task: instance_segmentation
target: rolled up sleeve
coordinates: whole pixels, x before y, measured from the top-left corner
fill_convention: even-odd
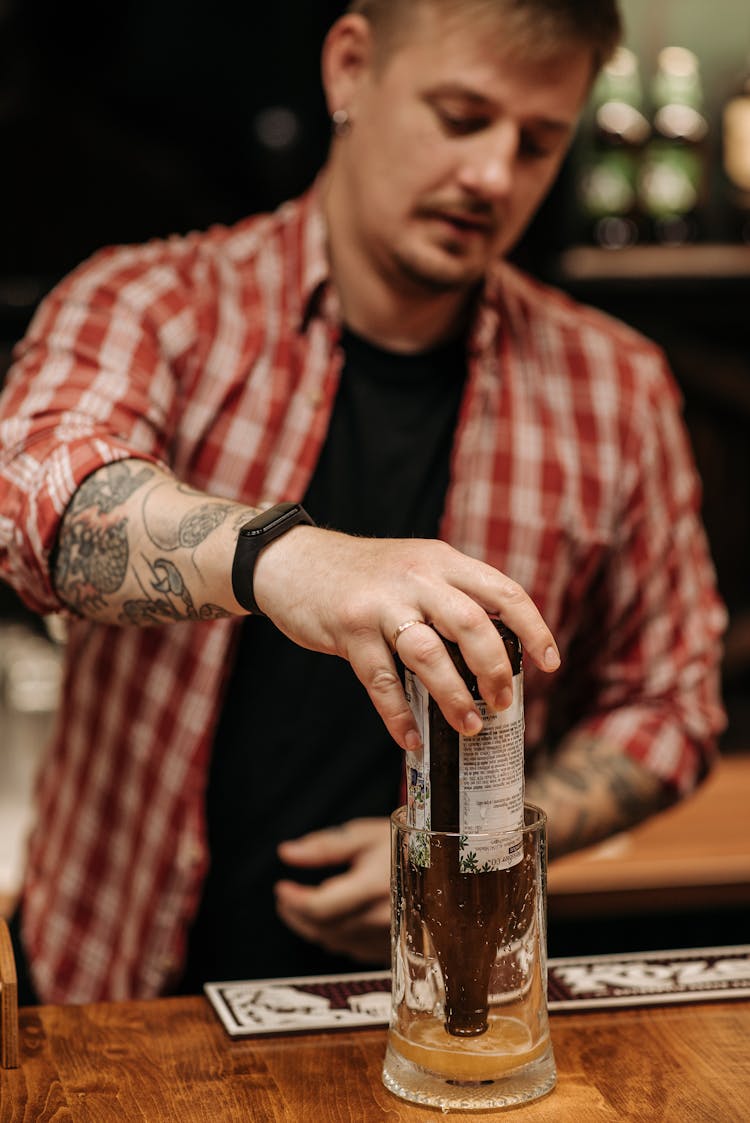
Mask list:
[[[18,345],[0,402],[0,574],[32,610],[44,613],[63,609],[51,581],[50,559],[65,509],[84,478],[104,465],[128,458],[139,458],[168,467],[171,434],[178,401],[177,372],[191,346],[192,333],[177,272],[160,262],[157,242],[145,261],[126,248],[103,251],[64,281],[41,305],[24,340]]]
[[[717,591],[714,569],[699,512],[701,491],[679,406],[678,395],[668,372],[654,381],[652,401],[643,401],[630,430],[630,453],[621,483],[620,521],[593,609],[597,623],[594,637],[587,637],[597,648],[587,661],[594,669],[584,716],[571,735],[589,734],[615,744],[659,778],[677,796],[693,790],[707,773],[715,757],[718,736],[726,723],[720,695],[720,668],[726,613]]]

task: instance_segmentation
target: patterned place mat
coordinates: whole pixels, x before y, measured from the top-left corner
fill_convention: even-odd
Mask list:
[[[680,1003],[750,996],[750,945],[743,946],[549,959],[548,980],[549,1009],[553,1011]],[[228,1033],[234,1037],[249,1035],[382,1026],[389,1022],[391,974],[386,970],[377,972],[209,983],[203,989]]]
[[[741,946],[549,959],[548,1004],[550,1010],[557,1010],[664,1004],[750,996],[750,944]]]
[[[378,972],[282,978],[205,984],[204,990],[229,1034],[233,1036],[314,1030],[388,1025],[390,1012],[391,974],[387,970]]]

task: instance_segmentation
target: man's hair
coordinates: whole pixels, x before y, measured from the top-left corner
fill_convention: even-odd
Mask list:
[[[622,36],[622,25],[617,0],[351,0],[348,10],[362,15],[370,22],[378,38],[381,49],[387,53],[419,8],[432,7],[451,15],[465,14],[475,19],[495,16],[502,29],[504,42],[512,49],[527,52],[531,59],[545,58],[563,51],[572,44],[584,46],[591,50],[594,75],[610,57]]]

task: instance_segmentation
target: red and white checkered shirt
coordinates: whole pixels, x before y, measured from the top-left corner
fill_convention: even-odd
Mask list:
[[[469,372],[455,440],[441,537],[516,578],[534,598],[558,640],[564,667],[556,677],[526,669],[527,752],[540,753],[573,727],[613,741],[682,794],[693,788],[707,769],[723,719],[716,683],[724,615],[697,512],[699,491],[673,382],[657,349],[632,331],[499,263],[480,300],[469,346]],[[62,283],[41,306],[9,376],[0,414],[0,572],[34,610],[61,610],[50,582],[49,555],[67,503],[86,474],[120,457],[152,458],[198,489],[256,506],[302,498],[324,441],[341,369],[338,304],[329,279],[318,190],[236,227],[101,252]],[[24,902],[24,935],[38,993],[47,1003],[155,996],[178,969],[207,866],[203,797],[212,738],[239,620],[186,622],[158,628],[112,627],[77,619],[70,623],[64,696],[56,735],[40,771],[37,827],[31,839]]]

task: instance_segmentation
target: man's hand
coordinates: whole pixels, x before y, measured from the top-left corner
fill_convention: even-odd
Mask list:
[[[359,538],[315,527],[298,526],[262,550],[255,567],[254,592],[259,606],[287,636],[303,647],[344,657],[351,664],[392,736],[403,748],[417,749],[421,741],[396,670],[391,644],[400,624],[421,621],[398,634],[396,644],[403,663],[417,674],[453,728],[471,736],[482,729],[479,714],[440,637],[455,641],[477,679],[481,695],[494,710],[506,709],[512,698],[512,673],[504,646],[487,613],[498,615],[518,635],[527,655],[544,671],[554,671],[560,663],[554,639],[531,599],[518,584],[488,564],[466,556],[442,541]],[[325,702],[335,707],[335,698]]]
[[[307,869],[333,865],[348,865],[346,872],[327,879],[316,886],[306,886],[287,879],[276,884],[277,911],[282,920],[300,936],[333,952],[346,954],[363,963],[388,963],[390,956],[390,826],[388,818],[364,818],[350,821],[339,827],[313,832],[301,838],[281,843],[277,851],[284,862]]]
[[[488,564],[466,556],[440,540],[360,538],[312,526],[297,526],[261,550],[254,572],[254,595],[260,607],[285,634],[302,647],[348,659],[392,736],[402,748],[419,749],[420,737],[397,674],[393,647],[406,665],[419,676],[453,728],[471,736],[482,728],[478,712],[440,637],[456,642],[477,679],[482,696],[493,709],[507,708],[512,698],[510,665],[503,644],[487,614],[496,614],[517,633],[527,655],[543,670],[554,671],[560,663],[553,637],[530,598],[518,584]],[[128,459],[100,468],[80,485],[62,519],[54,576],[59,598],[81,615],[107,623],[157,626],[183,620],[206,621],[244,612],[232,592],[231,572],[239,528],[256,512],[251,508],[193,490],[154,465]],[[336,698],[322,698],[320,704],[335,710]]]

